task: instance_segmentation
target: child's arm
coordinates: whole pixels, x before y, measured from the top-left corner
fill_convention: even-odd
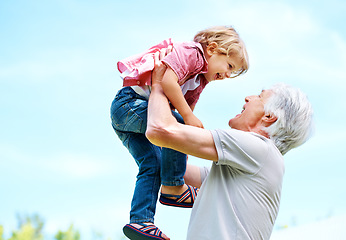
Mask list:
[[[162,79],[161,85],[165,94],[170,101],[173,105],[178,111],[183,118],[186,125],[189,125],[198,127],[203,128],[203,125],[201,121],[194,115],[192,111],[193,111],[187,103],[182,92],[180,87],[178,83],[178,78],[174,71],[169,67],[167,67],[167,69]]]

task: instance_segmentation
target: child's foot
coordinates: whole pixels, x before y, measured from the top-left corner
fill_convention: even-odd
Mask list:
[[[194,202],[196,197],[197,197],[198,189],[189,185],[183,184],[185,185],[177,186],[162,186],[161,189],[160,203],[171,206],[181,207],[188,208],[192,208]]]
[[[130,239],[133,240],[150,240],[154,239],[163,240],[170,240],[170,238],[168,237],[163,233],[152,223],[147,222],[145,223],[133,223],[125,225],[123,229],[124,234]]]
[[[189,187],[185,184],[178,186],[168,186],[162,185],[161,188],[161,193],[163,194],[167,194],[174,195],[178,196],[185,192],[188,188]],[[172,198],[174,198],[173,196]]]

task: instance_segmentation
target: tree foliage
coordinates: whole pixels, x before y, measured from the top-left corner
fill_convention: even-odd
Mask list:
[[[12,235],[11,236],[8,240],[43,240],[42,230],[44,224],[42,219],[37,215],[22,217],[19,215],[17,215],[18,223],[18,227],[19,229],[15,231],[12,231]]]
[[[44,224],[44,220],[36,214],[31,216],[25,216],[25,217],[17,215],[18,229],[13,231],[12,232],[10,237],[5,239],[4,234],[4,229],[2,225],[0,225],[0,240],[44,240],[43,230]],[[71,224],[68,229],[64,231],[60,230],[55,234],[54,239],[57,240],[80,240],[81,238],[79,231],[74,228],[73,224]],[[94,233],[93,239],[98,240],[104,240],[102,234],[98,233]],[[109,237],[107,240],[111,240]],[[123,239],[125,238],[120,238]]]
[[[55,234],[55,239],[58,240],[80,240],[80,235],[79,231],[75,230],[72,225],[71,224],[67,231],[60,231],[60,229],[56,235]]]

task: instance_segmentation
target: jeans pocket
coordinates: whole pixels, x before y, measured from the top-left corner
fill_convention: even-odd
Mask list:
[[[135,99],[137,100],[128,102],[118,105],[115,100],[112,105],[111,112],[112,125],[114,129],[118,131],[138,133],[145,133],[147,121],[147,102],[139,99]]]

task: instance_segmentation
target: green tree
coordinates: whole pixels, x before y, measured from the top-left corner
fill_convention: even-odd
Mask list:
[[[0,225],[0,240],[4,240],[3,234],[4,230],[2,225]]]
[[[12,236],[7,240],[43,240],[43,236],[41,234],[37,235],[36,230],[32,225],[31,223],[26,223],[22,225],[19,230],[15,231],[12,232]]]
[[[23,216],[17,215],[19,229],[15,231],[13,231],[11,237],[7,240],[43,240],[42,230],[43,228],[43,220],[36,214],[32,216],[21,217]]]
[[[39,217],[40,216],[36,214],[29,216],[23,216],[17,215],[18,229],[12,231],[10,238],[4,237],[4,229],[2,225],[0,225],[0,240],[44,240],[45,238],[42,233],[44,224],[44,221]],[[54,237],[55,240],[80,240],[80,235],[79,231],[74,228],[72,223],[69,228],[65,231],[59,230]],[[111,238],[105,238],[102,233],[94,231],[92,238],[94,240],[111,240]],[[126,239],[126,236],[121,236],[117,239]]]
[[[60,231],[55,235],[55,239],[58,240],[80,240],[80,235],[79,231],[78,231],[73,228],[73,224],[71,224],[67,231]]]

